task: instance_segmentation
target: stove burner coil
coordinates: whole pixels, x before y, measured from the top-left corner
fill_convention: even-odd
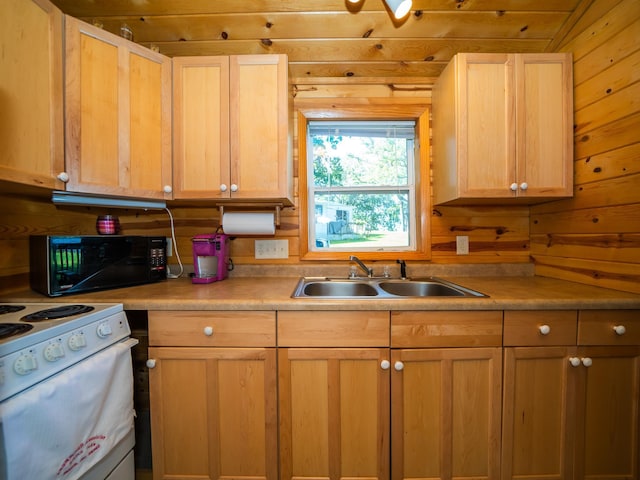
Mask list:
[[[5,314],[14,313],[22,310],[26,307],[22,305],[10,305],[2,304],[4,305],[0,305],[0,315]]]
[[[91,312],[95,307],[83,305],[64,305],[61,306],[38,311],[24,316],[21,320],[29,322],[36,322],[46,320],[58,319],[81,314]]]
[[[27,332],[33,328],[33,325],[24,324],[8,323],[0,323],[0,339],[8,338],[15,335],[19,335]]]

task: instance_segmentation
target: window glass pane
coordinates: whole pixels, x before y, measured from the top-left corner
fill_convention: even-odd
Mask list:
[[[315,121],[309,123],[309,176],[307,180],[309,191],[309,249],[314,250],[345,250],[349,251],[384,250],[390,251],[415,249],[415,172],[414,150],[415,122],[411,121]]]
[[[384,249],[388,250],[405,249],[411,245],[409,233],[412,222],[409,212],[409,190],[403,190],[387,193],[356,192],[330,193],[318,193],[314,194],[315,216],[314,226],[316,247],[336,249],[359,250],[372,249],[377,250]]]

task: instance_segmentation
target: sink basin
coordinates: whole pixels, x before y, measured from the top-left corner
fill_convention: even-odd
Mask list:
[[[339,281],[313,281],[306,284],[303,289],[304,295],[309,296],[334,297],[351,297],[376,296],[378,293],[374,287],[368,283],[361,282]]]
[[[388,282],[380,282],[379,286],[383,291],[392,295],[400,296],[419,297],[446,296],[465,296],[464,292],[455,288],[438,282],[430,281],[390,281]]]
[[[486,297],[486,295],[446,281],[432,277],[415,279],[363,278],[348,279],[342,278],[310,277],[302,277],[291,297],[296,298],[329,298],[334,299],[357,298],[421,298],[444,297]]]

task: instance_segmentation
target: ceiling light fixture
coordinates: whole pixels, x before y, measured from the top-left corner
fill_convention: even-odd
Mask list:
[[[410,11],[412,4],[412,0],[384,0],[384,1],[392,12],[395,18],[398,19],[402,18]]]

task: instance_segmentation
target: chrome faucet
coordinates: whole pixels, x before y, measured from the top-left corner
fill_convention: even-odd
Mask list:
[[[372,268],[368,268],[358,257],[352,255],[352,256],[349,257],[349,260],[357,263],[360,268],[366,273],[369,278],[373,277],[373,270]]]

